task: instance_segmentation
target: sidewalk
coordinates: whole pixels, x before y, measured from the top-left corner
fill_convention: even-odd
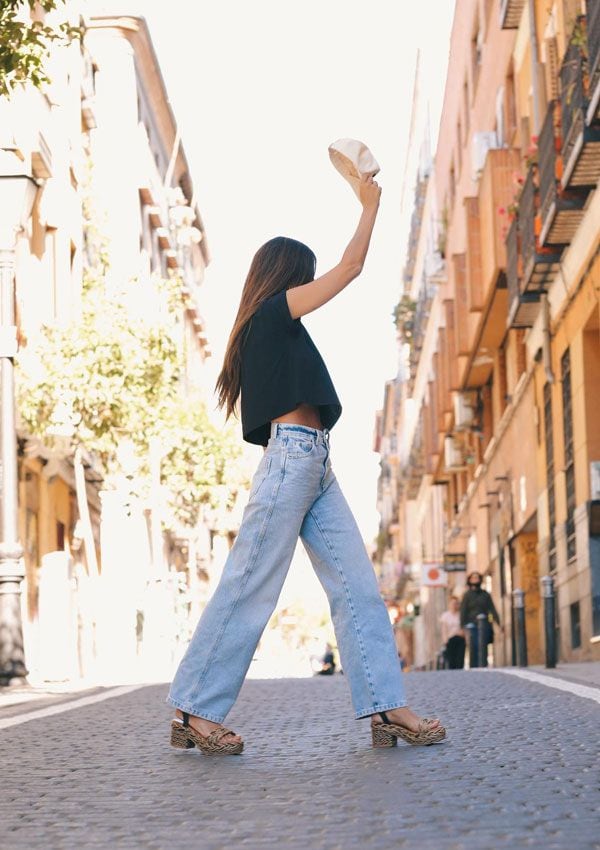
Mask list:
[[[584,662],[580,663],[572,663],[558,664],[556,668],[552,669],[548,669],[543,666],[533,666],[526,668],[534,672],[566,680],[571,682],[600,688],[600,662]]]

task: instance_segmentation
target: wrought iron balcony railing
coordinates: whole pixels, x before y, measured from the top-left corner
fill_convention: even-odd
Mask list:
[[[541,292],[545,290],[558,270],[558,265],[562,251],[561,247],[541,246],[539,239],[540,225],[538,179],[538,166],[532,165],[529,169],[518,203],[518,231],[522,264],[521,292]]]
[[[506,236],[507,267],[506,274],[509,304],[508,321],[508,327],[523,328],[531,327],[537,315],[540,303],[540,294],[536,292],[522,292],[522,259],[520,249],[520,242],[518,221],[515,216]]]
[[[418,296],[413,322],[413,337],[411,345],[410,358],[410,362],[411,378],[414,379],[424,341],[427,324],[430,313],[433,300],[437,292],[438,287],[436,282],[429,278],[424,278]]]
[[[560,86],[563,168],[562,187],[580,186],[595,187],[600,176],[600,122],[594,120],[586,124],[586,118],[590,104],[589,97],[590,80],[589,75],[589,61],[585,45],[586,21],[584,16],[580,16],[577,20],[560,69]]]
[[[404,472],[404,477],[406,484],[406,494],[408,499],[413,499],[417,496],[421,483],[423,477],[426,473],[425,453],[423,437],[423,424],[421,415],[417,423],[407,463]]]
[[[589,190],[583,187],[566,190],[561,187],[560,178],[562,168],[560,120],[561,116],[560,101],[551,101],[538,139],[540,214],[541,222],[540,245],[566,245],[571,242],[584,214],[583,210]]]
[[[600,0],[587,0],[586,6],[587,14],[587,40],[589,87],[589,104],[586,118],[588,125],[600,119]]]

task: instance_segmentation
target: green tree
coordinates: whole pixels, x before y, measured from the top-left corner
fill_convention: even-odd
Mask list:
[[[44,66],[53,44],[68,44],[73,38],[81,36],[81,30],[65,22],[52,27],[43,20],[45,14],[52,12],[65,5],[65,0],[0,0],[0,96],[9,96],[17,86],[31,83],[38,88],[49,82]]]
[[[93,454],[108,479],[120,471],[119,448],[125,442],[133,446],[138,465],[136,477],[137,495],[146,495],[150,485],[150,443],[157,439],[161,447],[161,482],[167,494],[169,525],[195,526],[202,503],[216,507],[217,488],[227,485],[231,502],[247,481],[237,462],[242,452],[233,428],[219,429],[210,419],[202,400],[183,393],[184,358],[174,333],[181,308],[181,281],[175,277],[155,282],[166,308],[160,320],[136,317],[128,299],[149,282],[130,281],[123,291],[110,291],[105,284],[105,269],[101,264],[95,269],[88,269],[84,277],[81,315],[65,326],[44,327],[37,348],[20,358],[19,415],[29,432],[42,438],[47,445],[68,437],[72,448],[80,445]]]

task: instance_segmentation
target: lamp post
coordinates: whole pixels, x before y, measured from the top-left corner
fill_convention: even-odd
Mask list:
[[[18,533],[18,496],[17,451],[14,383],[14,360],[17,350],[17,332],[15,316],[15,293],[14,286],[16,238],[30,216],[38,185],[30,175],[16,173],[0,174],[0,685],[8,685],[12,681],[25,678],[27,671],[25,663],[21,615],[21,582],[24,577],[22,557],[23,550]],[[11,166],[17,158],[4,150],[4,158],[8,155]]]

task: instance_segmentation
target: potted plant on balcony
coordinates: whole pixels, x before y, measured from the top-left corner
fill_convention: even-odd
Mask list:
[[[414,320],[416,308],[416,303],[408,294],[404,294],[394,309],[393,314],[394,322],[400,338],[402,342],[412,345],[414,337]]]

